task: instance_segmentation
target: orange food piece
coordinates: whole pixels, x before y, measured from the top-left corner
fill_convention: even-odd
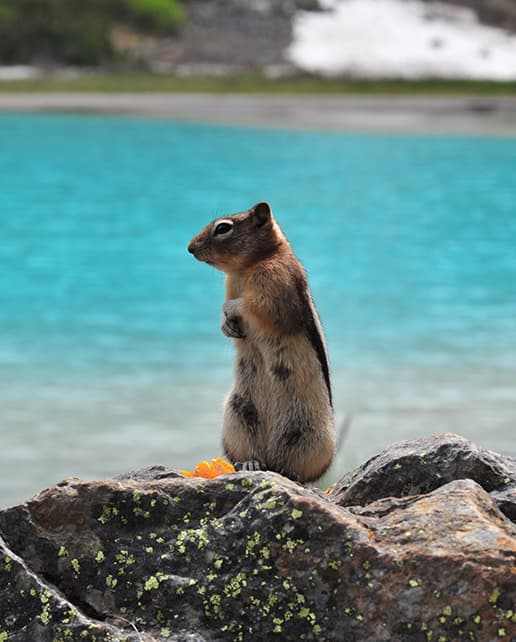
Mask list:
[[[181,473],[187,477],[199,477],[208,479],[212,479],[220,475],[229,474],[235,472],[235,469],[233,465],[222,458],[221,457],[213,459],[209,462],[203,460],[198,463],[193,472],[184,470],[180,470]]]

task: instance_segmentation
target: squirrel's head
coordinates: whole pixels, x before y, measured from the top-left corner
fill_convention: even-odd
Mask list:
[[[193,238],[188,247],[188,251],[197,259],[215,267],[227,273],[238,272],[273,254],[284,240],[280,230],[273,217],[270,205],[266,202],[260,202],[246,212],[240,213],[219,218],[207,225],[198,235]]]

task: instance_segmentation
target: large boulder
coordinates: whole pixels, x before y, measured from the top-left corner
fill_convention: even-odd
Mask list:
[[[0,642],[33,642],[171,640],[292,640],[379,641],[510,640],[516,637],[516,530],[514,522],[515,461],[486,451],[455,435],[442,436],[394,445],[325,492],[302,486],[271,472],[237,473],[210,480],[185,478],[163,467],[141,470],[115,480],[86,482],[73,478],[44,491],[25,504],[0,511]]]

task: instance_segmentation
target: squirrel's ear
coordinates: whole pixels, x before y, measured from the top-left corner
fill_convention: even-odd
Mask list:
[[[257,227],[262,227],[265,225],[270,223],[272,214],[270,206],[267,202],[260,202],[254,206],[251,210],[251,215],[256,226]]]

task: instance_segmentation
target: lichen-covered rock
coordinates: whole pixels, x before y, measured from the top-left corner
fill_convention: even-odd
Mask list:
[[[478,446],[464,438],[451,433],[410,441],[405,441],[392,445],[352,472],[344,476],[332,489],[333,500],[343,506],[364,505],[382,498],[391,496],[396,497],[427,493],[451,481],[462,479],[471,479],[475,481],[495,499],[501,509],[512,521],[516,521],[516,461]]]
[[[379,641],[510,640],[516,636],[515,592],[516,528],[477,480],[444,475],[441,465],[441,481],[422,492],[406,493],[406,477],[398,488],[392,483],[390,467],[383,471],[386,493],[375,492],[343,507],[357,476],[335,486],[330,494],[303,487],[274,473],[236,473],[211,480],[183,478],[163,467],[138,471],[120,479],[86,483],[74,478],[45,491],[23,505],[0,511],[0,614],[0,642],[34,642],[166,640],[322,640]],[[406,444],[392,468],[405,464]],[[428,440],[419,442],[420,454],[429,453]],[[467,449],[475,450],[469,442],[453,437]],[[431,443],[447,443],[453,438],[447,435]],[[418,441],[410,447],[417,453]],[[502,465],[501,474],[511,474]],[[492,492],[501,492],[495,483]]]

